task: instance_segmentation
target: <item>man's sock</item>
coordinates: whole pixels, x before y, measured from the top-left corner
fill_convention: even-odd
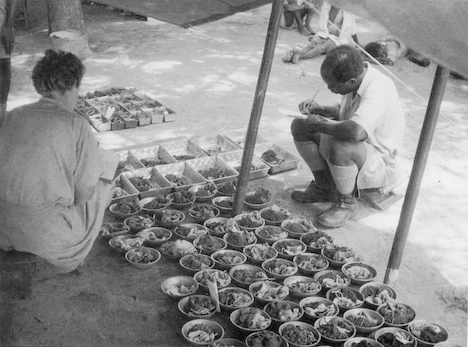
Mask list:
[[[313,141],[294,141],[296,148],[301,156],[304,160],[312,172],[322,170],[327,167],[327,163],[320,154],[318,149],[318,145]]]
[[[348,195],[353,193],[356,184],[356,180],[359,170],[356,164],[349,166],[339,166],[333,165],[329,160],[329,168],[335,182],[337,190],[340,194],[344,195]]]

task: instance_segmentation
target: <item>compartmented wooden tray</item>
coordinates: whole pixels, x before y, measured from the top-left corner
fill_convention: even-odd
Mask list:
[[[161,146],[165,148],[178,162],[184,162],[182,161],[208,156],[199,146],[195,144],[187,138],[186,139],[182,139],[171,141],[161,143]]]
[[[164,147],[160,146],[150,146],[152,147],[147,147],[130,150],[128,151],[145,167],[156,166],[170,164],[178,161],[170,155]]]
[[[169,182],[175,191],[185,190],[189,188],[194,185],[206,182],[202,176],[193,168],[185,162],[176,163],[158,166],[153,168],[165,179]],[[174,181],[167,177],[167,175],[174,175],[170,176],[178,181],[176,184]]]
[[[138,196],[140,192],[134,187],[124,175],[119,175],[115,181],[116,187],[116,191],[120,190],[124,193],[120,196],[116,196],[116,194],[115,193],[111,203],[115,203],[129,197],[138,197]]]
[[[99,113],[97,109],[91,106],[87,105],[86,106],[79,108],[77,107],[73,110],[77,113],[87,118],[91,121],[93,126],[96,130],[100,132],[107,131],[111,130],[111,122],[100,113]],[[83,105],[85,105],[84,102]]]
[[[240,147],[229,140],[223,135],[218,134],[216,135],[212,135],[191,137],[190,140],[197,145],[209,155],[212,156],[223,153],[235,151],[242,149]]]
[[[246,139],[247,131],[247,129],[239,129],[235,130],[227,131],[223,132],[223,134],[226,138],[236,145],[242,149],[244,148]],[[257,133],[256,144],[270,142],[268,139],[261,135],[262,134]]]
[[[120,175],[126,177],[133,186],[139,191],[139,195],[140,199],[148,197],[152,197],[160,194],[165,195],[169,194],[173,189],[171,183],[166,180],[160,173],[153,168],[144,168],[136,170],[124,172]],[[143,187],[151,186],[149,189],[143,188]],[[142,184],[137,184],[136,182],[140,182]]]
[[[298,158],[273,142],[268,142],[266,143],[257,144],[254,149],[254,154],[266,163],[270,167],[269,174],[274,174],[290,170],[296,169],[299,161]],[[269,161],[265,160],[262,156],[268,150],[273,151],[275,155],[279,158],[283,160],[281,163],[276,163]]]
[[[270,169],[270,166],[263,161],[254,154],[252,157],[252,165],[249,176],[249,180],[257,179],[260,178],[267,177]],[[219,154],[218,157],[222,158],[226,162],[233,168],[240,173],[240,167],[242,159],[243,153],[242,149],[237,151]]]
[[[171,122],[176,120],[176,114],[173,110],[168,107],[163,105],[146,94],[142,92],[138,91],[134,93],[134,94],[143,101],[139,105],[145,112],[153,114],[154,116],[158,115],[163,117],[162,122]]]
[[[176,120],[176,114],[173,110],[150,97],[146,94],[133,88],[110,88],[106,90],[90,92],[79,96],[77,103],[76,109],[94,108],[99,113],[109,120],[113,117],[114,120],[118,119],[126,122],[123,128],[120,122],[111,122],[114,124],[106,125],[92,123],[96,130],[100,131],[130,129],[139,126],[174,121]],[[86,109],[84,113],[88,112]]]
[[[144,168],[144,165],[129,151],[116,151],[115,153],[119,158],[119,163],[118,163],[116,175],[120,175],[120,173],[128,171],[133,171],[139,169]]]
[[[115,112],[109,119],[111,123],[111,129],[112,131],[121,130],[125,129],[125,120],[117,114]]]
[[[122,107],[129,113],[135,117],[138,121],[138,126],[142,126],[151,124],[151,117],[146,113],[142,111],[139,107],[134,104],[130,102],[126,102],[128,103],[120,103],[121,107]]]
[[[196,170],[199,175],[202,176],[205,181],[211,181],[216,184],[220,184],[226,182],[235,180],[238,176],[240,174],[221,158],[218,156],[208,156],[210,157],[205,157],[189,160],[186,163]]]

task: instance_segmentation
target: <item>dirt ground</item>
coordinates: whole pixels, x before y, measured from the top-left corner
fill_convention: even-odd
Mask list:
[[[141,21],[100,6],[84,5],[86,29],[92,54],[85,61],[87,70],[81,92],[129,85],[145,92],[177,112],[177,121],[116,132],[95,133],[103,148],[111,149],[142,145],[178,136],[207,135],[247,127],[252,107],[271,9],[270,5],[187,30],[159,21]],[[43,261],[38,261],[32,299],[16,300],[1,297],[0,343],[5,346],[182,346],[186,344],[179,331],[184,321],[177,309],[176,303],[161,292],[160,285],[165,278],[182,272],[178,263],[163,258],[156,268],[145,271],[137,270],[126,263],[124,258],[112,252],[102,239],[98,239],[90,254],[87,269],[78,275],[53,275]],[[466,289],[468,285],[467,201],[468,181],[467,168],[468,128],[466,111],[468,107],[468,82],[450,78],[429,157],[395,290],[399,293],[399,301],[412,305],[419,318],[439,323],[448,329],[451,342],[467,346]],[[336,103],[339,98],[328,91],[318,72],[323,58],[305,61],[297,65],[284,64],[281,59],[285,48],[308,39],[293,30],[280,30],[260,126],[260,133],[297,156],[289,130],[291,119],[282,110],[297,110],[297,104],[320,90],[315,101],[324,104]],[[341,228],[327,231],[339,244],[351,247],[378,271],[376,281],[382,283],[403,202],[403,198],[381,213],[362,202],[356,217]],[[388,69],[394,76],[407,116],[405,142],[400,161],[402,168],[411,171],[437,63],[424,68],[403,59]],[[45,23],[28,31],[18,30],[13,59],[13,79],[9,108],[38,99],[29,77],[34,64],[46,48],[50,47]],[[326,204],[302,205],[293,202],[289,196],[293,189],[307,185],[312,177],[302,160],[297,169],[249,183],[249,187],[262,186],[272,190],[276,204],[290,210],[294,216],[312,217],[327,208]],[[364,44],[387,33],[381,26],[369,20],[358,19],[358,39]],[[225,324],[227,337],[240,337],[226,322],[226,314],[214,317]]]

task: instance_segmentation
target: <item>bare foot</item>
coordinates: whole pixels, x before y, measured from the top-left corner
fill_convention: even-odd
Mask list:
[[[279,26],[283,29],[290,30],[294,29],[294,23],[289,26],[287,25],[281,25]]]
[[[306,25],[305,27],[307,31],[308,30],[309,31],[311,35],[315,35],[315,34],[312,29],[311,27]]]
[[[300,34],[306,36],[310,36],[311,34],[311,32],[304,28],[299,30],[298,30]]]
[[[293,64],[298,64],[301,54],[300,52],[294,52],[292,57],[291,62]]]
[[[290,63],[292,60],[293,55],[293,51],[292,50],[288,50],[282,58],[283,62],[288,63]]]

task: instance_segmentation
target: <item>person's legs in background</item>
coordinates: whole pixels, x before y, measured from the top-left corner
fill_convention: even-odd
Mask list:
[[[293,12],[289,10],[289,8],[287,4],[285,4],[283,10],[284,22],[284,26],[281,26],[284,28],[289,30],[294,28],[294,21],[295,21],[294,17]]]
[[[316,35],[314,35],[309,44],[305,45],[302,49],[293,50],[293,55],[291,59],[291,63],[297,64],[299,60],[307,59],[311,59],[327,53],[332,49],[336,47],[336,45],[333,41],[329,39],[325,39],[321,38]]]
[[[314,7],[314,5],[306,1],[304,3],[304,7],[306,12],[304,18],[304,26],[307,31],[309,31],[310,35],[314,35],[315,34],[312,29],[311,27],[311,23],[314,13],[313,5]]]
[[[308,11],[310,11],[304,8],[300,8],[302,9],[293,12],[294,18],[298,27],[298,30],[301,35],[307,36],[311,35],[311,33],[306,27],[304,24],[304,19],[306,18],[307,20]]]
[[[295,145],[300,155],[304,160],[313,174],[314,179],[306,189],[292,191],[291,196],[293,200],[303,203],[324,202],[328,202],[333,200],[333,182],[327,163],[319,151],[319,145],[321,141],[321,135],[316,133],[312,134],[308,131],[305,122],[299,119],[295,119],[292,123],[291,130],[294,140]]]
[[[5,117],[6,110],[11,81],[11,61],[9,57],[7,58],[0,58],[0,126],[2,125]]]

